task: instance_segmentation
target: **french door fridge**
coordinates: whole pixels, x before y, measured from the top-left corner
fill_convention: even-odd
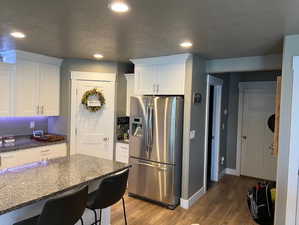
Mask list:
[[[139,197],[166,205],[170,208],[174,208],[179,202],[181,191],[182,138],[183,130],[183,97],[179,96],[138,96],[131,97],[130,114],[130,139],[129,152],[130,156],[129,160],[132,167],[129,177],[128,187],[129,195]]]

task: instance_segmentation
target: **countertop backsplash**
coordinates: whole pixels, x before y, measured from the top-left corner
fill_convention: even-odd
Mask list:
[[[35,130],[43,130],[48,133],[48,117],[0,117],[0,136],[11,135],[17,136],[22,135],[28,135],[32,134],[32,128],[30,128],[30,123],[33,121],[35,124]]]

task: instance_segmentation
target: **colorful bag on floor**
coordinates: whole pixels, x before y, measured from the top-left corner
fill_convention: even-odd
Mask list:
[[[257,223],[261,225],[273,225],[274,223],[274,204],[272,200],[271,193],[271,189],[273,188],[273,184],[265,183],[258,183],[257,185],[248,191],[247,198],[248,206],[252,217],[255,221]]]

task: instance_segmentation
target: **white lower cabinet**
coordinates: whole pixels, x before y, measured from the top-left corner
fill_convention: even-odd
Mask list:
[[[65,143],[61,143],[63,144],[56,144],[47,146],[32,148],[21,150],[19,150],[3,153],[0,154],[1,165],[0,168],[2,169],[11,168],[44,160],[52,159],[66,156],[67,154],[67,147]]]

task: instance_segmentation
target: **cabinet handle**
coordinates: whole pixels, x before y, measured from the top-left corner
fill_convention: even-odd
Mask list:
[[[41,106],[41,114],[44,114],[44,106]]]
[[[155,85],[157,86],[156,93],[160,92],[159,91],[159,84]]]
[[[38,104],[36,107],[36,113],[39,114],[40,113],[39,106]]]
[[[155,86],[157,85],[153,84],[153,93],[155,93]]]

